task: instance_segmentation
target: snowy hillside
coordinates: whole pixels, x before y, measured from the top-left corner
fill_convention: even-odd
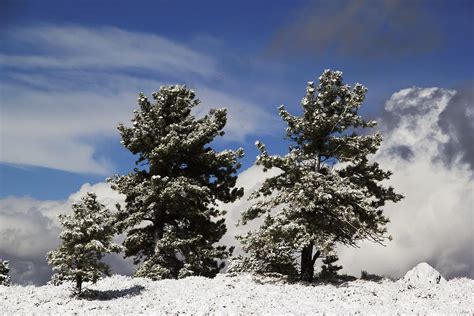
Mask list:
[[[125,277],[116,275],[100,281],[94,285],[87,284],[89,298],[80,300],[69,297],[70,285],[33,287],[12,286],[6,287],[0,286],[0,312],[5,315],[34,313],[40,315],[45,313],[64,314],[78,313],[83,314],[173,313],[262,314],[304,313],[309,314],[332,313],[414,313],[474,313],[474,280],[466,279],[456,279],[436,284],[432,283],[412,285],[405,278],[396,282],[388,280],[377,282],[358,280],[337,286],[331,285],[316,285],[292,284],[270,278],[256,278],[250,275],[233,276],[222,274],[213,279],[194,277],[178,280],[151,281],[146,279]]]

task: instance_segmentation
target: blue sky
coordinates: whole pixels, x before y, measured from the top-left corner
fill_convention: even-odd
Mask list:
[[[359,2],[337,1],[244,1],[236,2],[214,1],[141,1],[133,4],[128,1],[20,1],[4,1],[0,4],[1,44],[0,58],[1,102],[2,116],[0,166],[0,196],[27,196],[37,199],[65,199],[85,182],[97,183],[114,173],[125,173],[133,168],[134,159],[119,143],[119,137],[115,127],[120,122],[127,123],[135,106],[136,94],[141,91],[148,95],[159,88],[159,84],[184,83],[193,88],[203,101],[203,108],[229,106],[228,134],[214,144],[218,149],[243,147],[246,151],[242,171],[251,166],[257,153],[253,144],[256,139],[263,140],[271,152],[285,152],[286,146],[283,140],[284,127],[277,117],[277,105],[284,104],[296,114],[307,81],[316,79],[325,68],[342,70],[347,83],[361,82],[370,89],[363,113],[375,118],[381,115],[384,103],[395,91],[412,86],[454,88],[472,82],[474,49],[472,16],[474,3],[470,1],[363,1]]]

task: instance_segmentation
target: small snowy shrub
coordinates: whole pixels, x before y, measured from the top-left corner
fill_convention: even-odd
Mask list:
[[[87,193],[78,204],[74,203],[72,216],[60,214],[59,217],[64,229],[60,236],[62,243],[57,250],[52,251],[48,253],[47,258],[50,265],[52,265],[54,273],[52,280],[52,284],[59,284],[65,281],[73,281],[76,283],[75,294],[80,295],[83,282],[95,282],[103,275],[109,275],[109,269],[108,265],[100,261],[105,254],[112,252],[121,252],[121,247],[113,243],[114,231],[111,221],[111,215],[108,209],[97,201],[97,196],[93,193]]]
[[[383,277],[375,274],[371,274],[366,271],[362,270],[364,271],[361,271],[361,275],[360,279],[364,280],[373,281],[379,281],[383,279]]]
[[[339,278],[338,271],[342,269],[342,266],[338,265],[334,263],[340,259],[335,255],[329,255],[324,259],[322,260],[323,264],[321,268],[321,272],[319,274],[319,279],[324,281],[333,282],[338,280]]]

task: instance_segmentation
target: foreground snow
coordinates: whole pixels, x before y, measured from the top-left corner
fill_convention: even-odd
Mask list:
[[[153,281],[116,275],[100,281],[94,285],[86,284],[90,298],[80,300],[69,297],[71,285],[32,287],[14,286],[8,287],[0,286],[0,314],[67,314],[78,313],[82,314],[173,313],[264,314],[303,313],[307,314],[330,313],[434,313],[474,313],[474,280],[466,279],[456,279],[440,284],[413,287],[402,280],[395,282],[386,279],[379,283],[359,280],[337,286],[331,285],[316,285],[292,284],[269,278],[256,278],[250,275],[232,276],[222,274],[213,279],[194,277],[178,280]]]

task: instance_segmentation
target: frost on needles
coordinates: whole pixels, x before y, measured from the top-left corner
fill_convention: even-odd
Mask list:
[[[178,278],[194,275],[214,277],[224,265],[222,259],[228,258],[233,250],[223,246],[215,246],[227,230],[222,216],[225,212],[218,208],[217,202],[231,202],[242,196],[243,190],[235,187],[237,177],[236,173],[241,164],[237,160],[243,156],[243,150],[231,151],[216,151],[209,145],[216,137],[224,134],[223,129],[226,123],[226,109],[212,109],[204,117],[197,119],[192,114],[192,109],[200,104],[193,91],[183,86],[174,85],[161,87],[159,91],[153,94],[153,104],[141,93],[138,99],[139,108],[135,110],[131,128],[119,125],[123,145],[138,157],[135,170],[127,175],[117,175],[110,180],[114,189],[126,195],[125,208],[118,207],[116,218],[116,228],[127,235],[123,243],[126,257],[134,256],[134,263],[140,265],[134,275],[153,279]]]
[[[0,259],[0,285],[7,286],[9,286],[11,282],[11,278],[9,275],[10,270],[9,265],[9,261],[7,260]]]
[[[387,238],[385,225],[390,221],[383,215],[383,207],[387,201],[397,202],[403,197],[395,193],[393,188],[384,186],[380,183],[391,176],[391,172],[382,170],[376,162],[369,161],[369,155],[376,153],[382,141],[381,135],[362,132],[363,129],[375,127],[376,121],[365,121],[358,113],[368,89],[358,83],[353,87],[343,84],[342,72],[325,70],[319,79],[319,84],[308,83],[305,95],[301,102],[303,112],[301,116],[292,115],[281,105],[278,113],[288,126],[286,130],[289,143],[289,151],[285,156],[269,155],[264,144],[260,142],[256,143],[260,153],[256,163],[265,169],[278,168],[282,170],[281,174],[267,179],[258,191],[253,193],[253,204],[242,213],[242,224],[260,217],[264,218],[263,226],[240,237],[244,250],[248,253],[248,257],[236,259],[231,266],[233,271],[275,272],[299,277],[306,281],[312,281],[314,274],[314,264],[318,257],[334,256],[334,248],[337,243],[356,247],[358,241],[367,239],[380,244]]]
[[[76,283],[75,292],[78,296],[81,294],[83,282],[96,282],[102,275],[109,275],[109,268],[107,264],[100,261],[106,253],[119,252],[122,250],[120,246],[113,243],[115,231],[112,224],[110,211],[103,205],[97,201],[97,197],[94,193],[88,192],[79,202],[72,205],[73,212],[72,216],[61,214],[59,216],[60,221],[64,229],[59,236],[62,242],[58,249],[50,252],[47,255],[48,262],[53,268],[54,274],[52,278],[52,284],[59,284],[65,281],[73,281]]]

